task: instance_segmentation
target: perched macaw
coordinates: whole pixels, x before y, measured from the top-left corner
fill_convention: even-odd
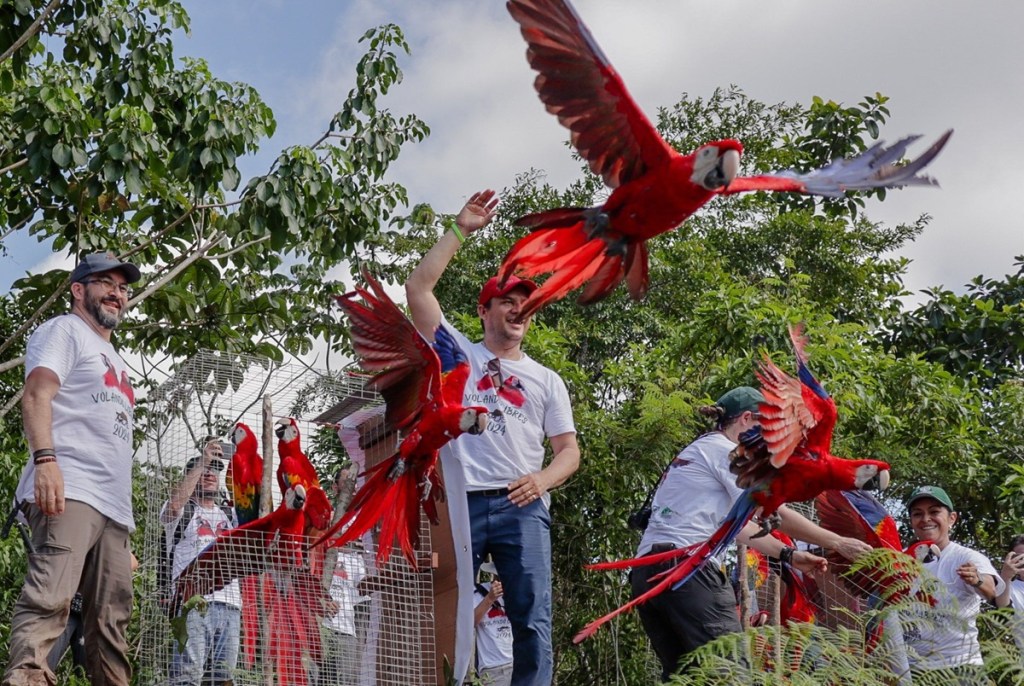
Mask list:
[[[835,457],[828,452],[837,415],[835,403],[808,369],[802,327],[789,330],[798,365],[798,379],[789,376],[777,368],[766,355],[757,373],[765,400],[759,407],[761,425],[740,436],[740,444],[732,451],[730,469],[737,475],[737,484],[745,489],[715,532],[704,542],[683,548],[627,560],[589,565],[589,569],[618,569],[683,558],[678,565],[651,579],[656,582],[650,589],[625,605],[587,625],[573,640],[578,643],[591,635],[607,621],[671,587],[679,588],[710,559],[723,553],[747,523],[757,514],[767,534],[779,507],[786,502],[801,502],[814,499],[820,492],[830,489],[846,490],[870,487],[887,488],[889,481],[889,464],[875,460],[852,460]]]
[[[305,513],[309,527],[317,530],[317,534],[327,529],[330,525],[333,513],[329,498],[321,486],[319,477],[314,467],[302,450],[298,425],[294,418],[279,419],[275,431],[278,438],[278,449],[280,460],[277,472],[278,482],[283,494],[291,485],[302,484],[306,491],[307,501],[305,507]]]
[[[258,441],[252,430],[246,424],[238,422],[232,432],[231,439],[235,447],[228,469],[228,477],[238,524],[243,525],[258,518],[263,471],[263,461],[259,451]]]
[[[235,448],[226,475],[229,490],[232,494],[233,504],[238,524],[243,525],[258,519],[263,471],[263,462],[255,434],[246,424],[238,422],[230,435]],[[258,644],[259,628],[259,578],[255,576],[245,576],[239,579],[241,602],[241,624],[242,632],[241,657],[245,665],[251,667],[255,662]]]
[[[366,385],[380,392],[386,402],[385,421],[403,434],[397,453],[366,471],[366,481],[355,494],[348,510],[321,540],[343,531],[328,544],[337,547],[356,539],[380,520],[381,528],[377,558],[384,565],[395,541],[413,568],[418,568],[415,555],[420,525],[420,502],[431,521],[437,522],[436,500],[443,496],[443,485],[436,470],[440,447],[463,434],[479,435],[486,429],[489,411],[485,406],[463,407],[463,392],[470,372],[468,360],[444,326],[437,327],[433,347],[417,330],[368,271],[362,271],[367,286],[336,298],[349,319],[352,344],[361,368],[376,373]]]
[[[875,548],[891,551],[892,555],[880,560],[877,566],[858,569],[856,573],[846,574],[852,563],[832,551],[828,557],[834,572],[842,575],[853,595],[872,597],[887,603],[897,602],[906,597],[919,576],[918,571],[906,558],[914,558],[921,562],[929,561],[932,555],[938,555],[938,547],[930,541],[921,541],[904,551],[901,545],[896,522],[881,503],[869,493],[862,491],[825,491],[815,499],[820,526],[839,535],[861,540]],[[931,601],[922,595],[922,600]]]
[[[305,488],[300,484],[288,489],[280,505],[268,515],[222,533],[211,543],[181,572],[175,583],[175,595],[181,602],[195,595],[207,595],[222,588],[234,579],[262,573],[271,567],[301,567],[304,561],[303,538],[305,519],[303,508],[306,502]]]
[[[532,230],[508,252],[498,273],[503,282],[513,272],[525,276],[552,274],[524,303],[519,314],[521,320],[586,283],[579,302],[586,305],[606,297],[624,278],[631,297],[641,299],[648,289],[647,239],[676,228],[714,196],[752,191],[780,191],[835,197],[847,191],[937,184],[929,177],[916,175],[939,154],[952,132],[948,131],[919,158],[905,165],[898,164],[915,135],[886,148],[880,143],[854,159],[840,160],[806,175],[789,171],[737,178],[743,146],[736,139],[708,142],[687,155],[679,154],[663,139],[631,97],[622,80],[568,0],[509,0],[507,6],[528,45],[527,59],[538,75],[533,83],[545,108],[570,130],[570,142],[612,191],[602,206],[559,208],[521,217],[516,223]]]

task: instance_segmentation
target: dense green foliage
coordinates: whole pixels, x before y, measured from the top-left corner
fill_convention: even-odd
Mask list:
[[[583,454],[582,469],[553,496],[557,682],[564,685],[650,683],[655,674],[646,639],[634,616],[623,617],[577,648],[569,641],[580,626],[626,599],[623,578],[582,570],[583,562],[632,555],[638,536],[624,525],[669,457],[703,428],[694,409],[733,385],[753,382],[753,365],[763,352],[790,368],[786,326],[806,321],[813,367],[840,405],[835,450],[840,455],[878,457],[892,462],[895,483],[889,494],[894,507],[917,484],[945,485],[963,515],[953,538],[998,558],[1024,515],[1024,392],[1018,378],[1021,368],[1020,272],[1000,280],[978,278],[962,295],[936,288],[918,309],[903,311],[900,249],[927,227],[927,217],[894,228],[870,221],[866,196],[831,201],[753,194],[714,201],[682,227],[651,242],[651,291],[643,303],[630,302],[623,289],[586,310],[567,299],[541,312],[528,335],[527,353],[562,374],[572,393]],[[324,306],[334,287],[326,272],[348,257],[372,258],[381,277],[399,283],[452,219],[422,205],[404,214],[405,190],[382,179],[403,145],[426,136],[427,127],[413,115],[395,117],[378,102],[401,78],[395,52],[408,49],[397,26],[368,31],[353,87],[316,143],[283,151],[267,173],[242,184],[236,163],[274,129],[273,115],[249,86],[218,81],[201,60],[176,60],[169,37],[173,27],[187,27],[187,16],[172,0],[80,0],[63,4],[0,67],[0,250],[13,232],[29,232],[64,254],[110,248],[147,266],[146,279],[119,344],[144,355],[187,357],[202,348],[280,356],[305,353],[320,335],[344,352],[347,341],[336,339],[337,315]],[[808,107],[758,104],[735,89],[683,100],[659,113],[658,126],[681,151],[713,138],[736,137],[745,142],[744,172],[784,167],[811,168],[869,146],[889,112],[880,94],[848,107],[815,97]],[[553,188],[534,170],[505,190],[498,220],[465,244],[437,290],[446,311],[472,336],[476,293],[519,233],[510,221],[523,213],[562,204],[594,204],[603,189],[587,171],[568,189]],[[59,308],[68,273],[55,271],[21,279],[0,310],[0,413],[4,492],[10,493],[25,458],[15,398],[20,381],[16,365],[28,330]],[[0,2],[0,55],[24,35],[44,2]],[[20,542],[0,541],[0,613],[7,617],[24,568]],[[843,681],[858,682],[860,664],[835,661]],[[923,209],[930,193],[911,189]],[[1006,633],[985,629],[994,641]]]

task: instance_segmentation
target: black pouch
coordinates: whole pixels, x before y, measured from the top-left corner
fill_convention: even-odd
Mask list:
[[[652,507],[650,502],[645,502],[640,508],[630,513],[627,519],[627,525],[632,529],[640,531],[644,531],[648,526],[652,513]]]

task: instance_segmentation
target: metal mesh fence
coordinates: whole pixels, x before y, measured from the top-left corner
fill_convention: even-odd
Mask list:
[[[376,564],[376,531],[341,549],[309,548],[310,535],[282,534],[291,515],[274,475],[278,465],[277,440],[268,426],[281,417],[295,417],[303,450],[319,473],[324,490],[341,512],[352,489],[333,496],[333,474],[352,459],[338,438],[336,422],[358,418],[358,450],[370,465],[392,451],[396,437],[372,409],[381,403],[377,395],[362,388],[366,377],[349,373],[329,374],[296,364],[276,364],[261,358],[205,352],[181,365],[149,398],[146,448],[138,466],[144,500],[136,509],[142,536],[141,579],[139,683],[167,684],[185,676],[190,653],[204,677],[201,683],[268,684],[389,684],[432,683],[435,679],[433,587],[430,528],[423,517],[416,572],[397,550],[382,568]],[[273,524],[230,531],[220,507],[196,510],[178,538],[178,521],[161,514],[184,475],[187,460],[199,456],[208,438],[219,439],[228,463],[235,448],[228,438],[237,421],[248,425],[260,440],[266,468],[263,489],[272,491]],[[204,651],[202,626],[214,627],[221,621],[239,623],[239,655],[235,669],[218,673],[218,659],[210,654],[211,636]],[[183,567],[169,562],[171,548],[180,560],[193,557],[203,535],[216,538],[177,584],[167,581]],[[230,500],[224,473],[217,475],[221,500]],[[180,591],[173,601],[169,588]]]

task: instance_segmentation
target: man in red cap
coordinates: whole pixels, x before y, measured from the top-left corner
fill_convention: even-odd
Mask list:
[[[549,491],[562,483],[577,470],[580,456],[567,389],[559,375],[528,357],[520,348],[530,321],[517,322],[522,303],[538,287],[531,281],[511,277],[502,288],[494,277],[481,288],[476,311],[484,326],[483,341],[472,343],[445,319],[433,290],[461,243],[492,220],[498,201],[493,190],[473,194],[456,218],[456,228],[444,234],[410,275],[405,287],[413,324],[429,340],[442,322],[469,357],[472,370],[463,395],[466,405],[483,405],[493,410],[485,435],[451,441],[446,448],[462,463],[465,473],[471,532],[474,577],[483,559],[490,553],[505,588],[506,610],[513,629],[514,667],[512,685],[542,685],[551,683],[553,666],[551,642],[551,563]],[[545,466],[545,437],[550,443],[554,458]]]

